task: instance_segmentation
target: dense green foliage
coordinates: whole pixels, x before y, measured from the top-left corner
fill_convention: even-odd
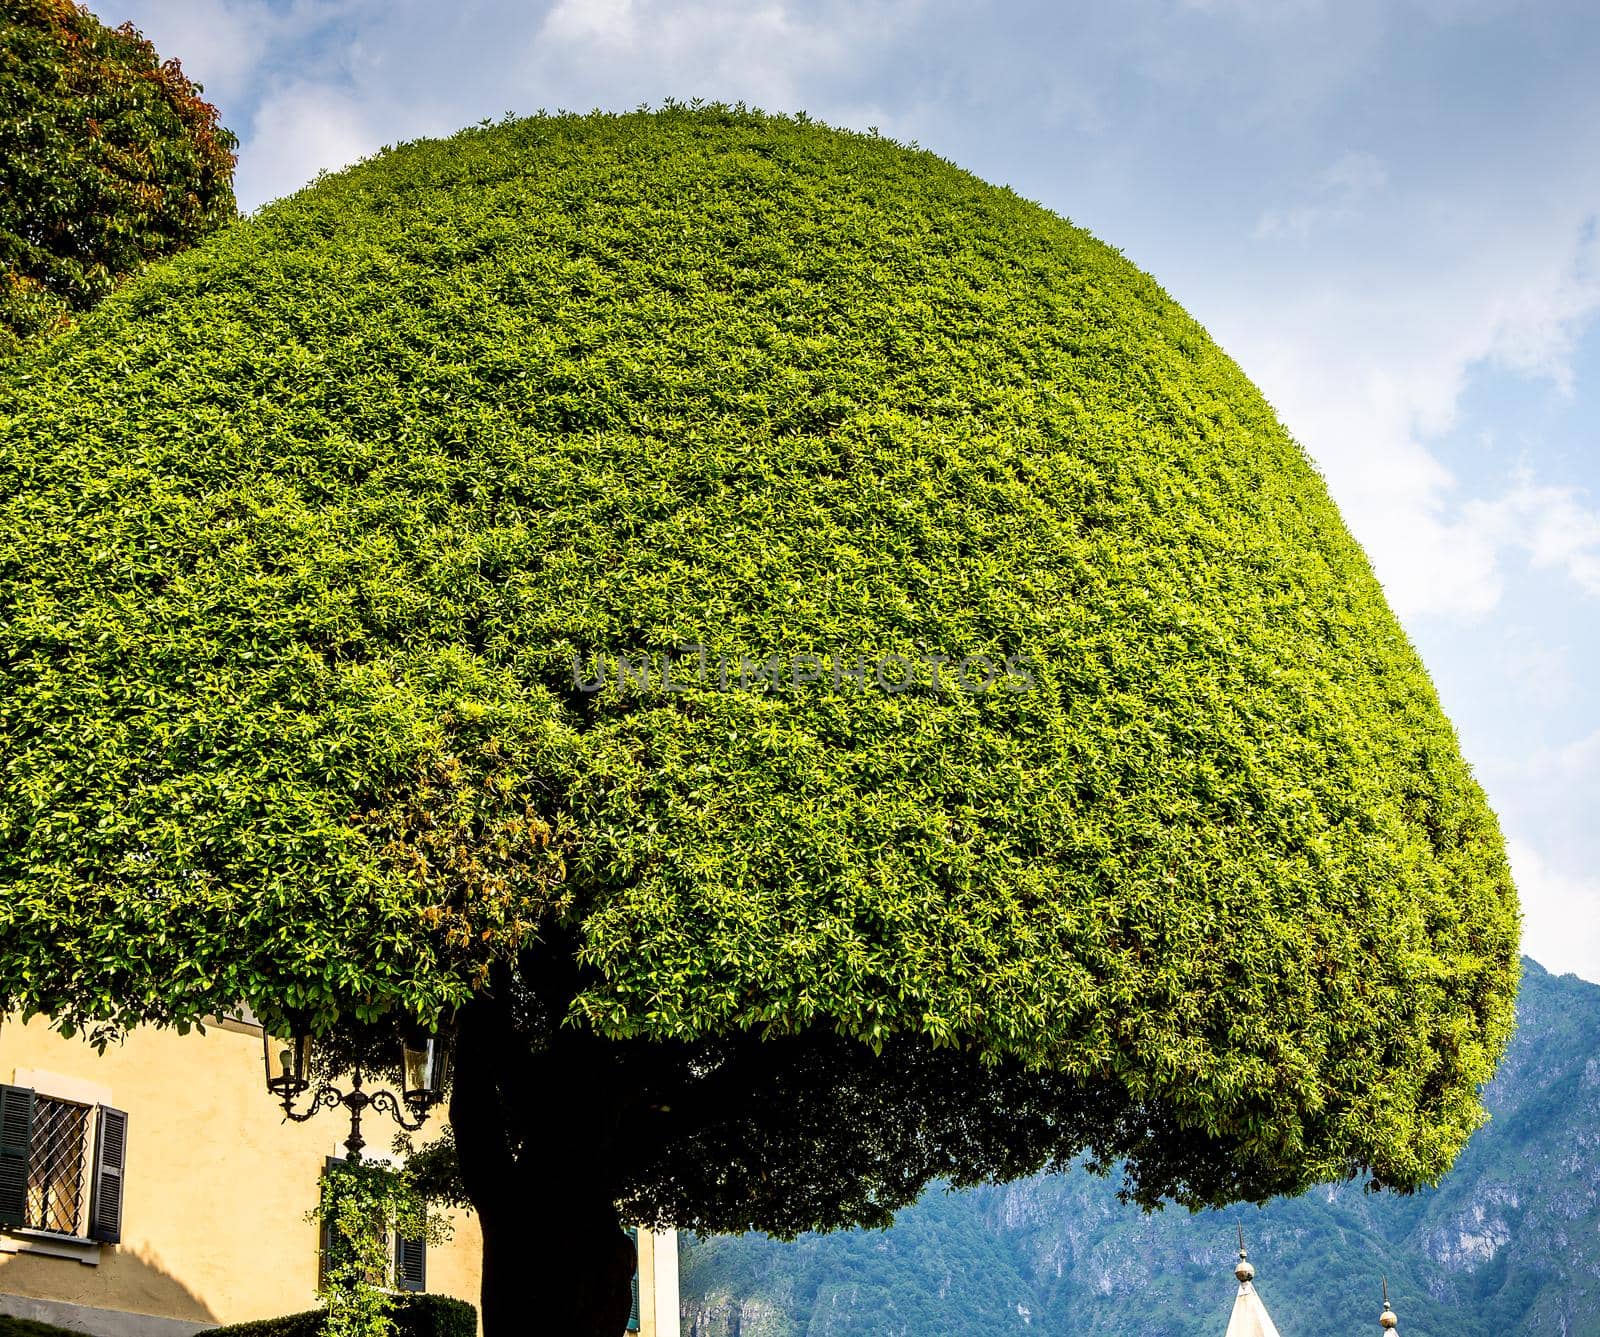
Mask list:
[[[1600,1335],[1600,1147],[1592,1134],[1600,1117],[1600,988],[1572,977],[1554,978],[1527,962],[1516,1035],[1486,1099],[1493,1115],[1437,1189],[1405,1197],[1364,1194],[1355,1186],[1272,1202],[1262,1210],[1144,1215],[1117,1202],[1110,1187],[1085,1176],[1059,1176],[955,1194],[932,1191],[888,1231],[809,1236],[789,1246],[752,1236],[686,1241],[683,1256],[684,1337],[997,1337],[1042,1332],[1138,1337],[1223,1333],[1235,1288],[1231,1275],[1236,1222],[1245,1226],[1263,1297],[1284,1337],[1377,1332],[1378,1282],[1386,1274],[1406,1337],[1525,1337],[1556,1332],[1585,1337]]]
[[[325,1312],[324,1337],[393,1337],[400,1333],[399,1296],[393,1288],[390,1234],[436,1246],[447,1241],[451,1232],[445,1219],[428,1213],[427,1202],[408,1170],[397,1170],[377,1161],[337,1161],[322,1176],[318,1205],[309,1218],[322,1227],[325,1244],[318,1292]]]
[[[1009,1176],[1084,1150],[1125,1159],[1140,1194],[1222,1202],[1362,1172],[1405,1186],[1439,1175],[1481,1116],[1476,1094],[1508,1035],[1516,975],[1516,907],[1498,830],[1422,669],[1310,464],[1242,374],[1145,274],[1070,223],[920,151],[739,108],[536,118],[403,147],[324,180],[134,281],[9,381],[0,427],[0,1005],[44,1009],[63,1021],[183,1021],[243,996],[268,1018],[302,1007],[319,1023],[456,1007],[512,954],[572,941],[582,973],[565,995],[547,958],[529,987],[568,1021],[666,1054],[729,1037],[794,1041],[726,1119],[642,1170],[641,1204],[684,1221],[719,1194],[721,1224],[862,1221],[914,1195],[923,1175]]]
[[[391,1315],[394,1337],[476,1337],[478,1327],[476,1311],[470,1303],[448,1296],[428,1293],[396,1295]],[[236,1324],[205,1330],[205,1337],[323,1337],[327,1330],[328,1311],[319,1309],[280,1317]]]
[[[48,1324],[0,1314],[0,1337],[78,1337],[73,1331]]]
[[[174,59],[164,62],[130,23],[109,30],[84,8],[68,0],[0,0],[0,358],[14,352],[23,340],[58,328],[147,261],[186,247],[235,217],[232,183],[236,141]]]

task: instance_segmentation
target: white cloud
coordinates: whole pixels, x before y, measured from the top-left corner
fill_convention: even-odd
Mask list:
[[[1572,392],[1571,361],[1577,335],[1593,311],[1600,307],[1600,242],[1592,213],[1582,224],[1577,244],[1570,253],[1545,256],[1532,282],[1501,295],[1494,312],[1493,355],[1503,365],[1527,374],[1546,377],[1565,393]]]
[[[1551,972],[1577,974],[1600,981],[1600,878],[1551,866],[1536,849],[1516,839],[1508,840],[1508,852],[1524,912],[1523,951]]]
[[[225,99],[236,94],[249,80],[268,41],[273,17],[265,3],[220,3],[216,0],[161,0],[143,7],[137,24],[164,56],[176,55],[187,73],[204,84],[210,100]]]
[[[1202,13],[1228,15],[1256,24],[1279,24],[1304,20],[1325,11],[1327,7],[1325,0],[1179,0],[1179,8]]]
[[[877,97],[875,72],[894,65],[893,45],[927,5],[921,0],[858,7],[843,0],[801,5],[790,0],[561,0],[533,7],[520,0],[481,0],[467,8],[357,0],[131,0],[137,22],[163,51],[179,53],[242,138],[236,193],[247,210],[393,142],[443,133],[512,111],[629,107],[670,97],[747,102],[774,110],[804,109],[836,123],[916,135],[917,129]]]
[[[1578,699],[1578,679],[1573,670],[1571,654],[1565,646],[1547,644],[1521,636],[1507,639],[1496,657],[1496,664],[1501,676],[1511,689],[1511,700],[1548,712],[1574,705]]]
[[[1331,249],[1324,263],[1342,271],[1336,279],[1306,276],[1300,292],[1276,270],[1272,279],[1200,294],[1214,331],[1249,372],[1320,466],[1353,532],[1366,548],[1391,600],[1402,617],[1480,618],[1498,607],[1505,585],[1505,558],[1521,553],[1539,570],[1562,573],[1590,593],[1600,593],[1600,550],[1595,537],[1596,513],[1580,490],[1516,477],[1500,498],[1474,497],[1440,460],[1431,443],[1456,425],[1460,397],[1474,369],[1495,364],[1565,383],[1577,334],[1600,308],[1600,289],[1586,275],[1594,245],[1586,201],[1600,198],[1598,176],[1557,216],[1515,212],[1498,223],[1493,240],[1437,233],[1438,259],[1423,265],[1409,246],[1389,257],[1410,222],[1403,208],[1349,248]]]
[[[344,168],[370,153],[384,142],[372,122],[371,109],[350,95],[324,86],[299,83],[271,92],[262,102],[256,116],[257,125],[270,125],[273,133],[258,138],[256,150],[241,171],[241,187],[248,189],[255,202],[264,202],[293,192],[322,171]]]
[[[1348,222],[1358,217],[1364,203],[1388,183],[1388,172],[1381,160],[1369,153],[1348,151],[1316,175],[1306,199],[1293,206],[1268,209],[1261,214],[1254,230],[1255,236],[1262,239],[1285,238],[1303,239],[1320,229]]]
[[[569,106],[616,105],[623,90],[640,90],[631,102],[671,94],[728,101],[745,100],[774,110],[806,107],[808,89],[822,78],[833,82],[883,55],[883,45],[919,6],[905,1],[874,7],[832,4],[809,8],[776,0],[750,4],[735,0],[559,0],[549,11],[528,49],[533,79],[568,89]]]
[[[1508,835],[1507,847],[1524,912],[1524,951],[1552,971],[1570,971],[1600,983],[1600,872],[1600,851],[1592,816],[1600,800],[1600,728],[1555,746],[1528,745],[1520,754],[1501,757],[1493,763],[1485,780]],[[1523,709],[1521,701],[1507,700],[1502,706],[1513,715]]]
[[[1419,314],[1396,303],[1392,310],[1371,294],[1326,290],[1314,298],[1282,304],[1275,318],[1256,308],[1232,311],[1216,331],[1255,379],[1323,471],[1349,525],[1365,547],[1393,605],[1404,616],[1435,613],[1472,619],[1495,608],[1503,588],[1496,542],[1451,508],[1456,480],[1424,443],[1427,435],[1450,423],[1471,351],[1455,337],[1441,341],[1433,330],[1421,331]]]
[[[1369,153],[1350,151],[1342,155],[1319,175],[1317,185],[1321,191],[1338,195],[1347,200],[1360,199],[1382,188],[1388,181],[1388,172],[1381,160]]]
[[[1581,489],[1538,484],[1524,471],[1507,494],[1493,502],[1470,502],[1464,509],[1465,522],[1499,549],[1517,548],[1525,551],[1533,568],[1559,571],[1576,583],[1586,594],[1600,598],[1600,512],[1591,506]]]
[[[1554,785],[1565,787],[1584,785],[1595,791],[1600,791],[1600,729],[1588,735],[1554,749],[1542,750],[1533,757],[1532,765]]]
[[[356,23],[371,0],[290,0],[285,4],[266,0],[122,0],[135,23],[164,56],[177,56],[188,74],[205,85],[207,98],[223,106],[224,121],[239,128],[229,110],[251,100],[274,75],[276,63],[292,52],[295,58],[286,63],[300,67],[295,77],[308,78],[307,67],[322,64],[322,58],[308,59],[305,39],[343,23]],[[109,8],[98,11],[109,21],[115,21]]]

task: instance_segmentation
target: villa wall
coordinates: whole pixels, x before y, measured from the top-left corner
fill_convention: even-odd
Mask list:
[[[259,1029],[232,1021],[206,1027],[206,1034],[140,1029],[101,1055],[81,1039],[63,1039],[42,1019],[0,1021],[0,1082],[90,1106],[107,1106],[128,1113],[121,1243],[102,1244],[34,1231],[0,1229],[0,1313],[36,1318],[109,1337],[188,1337],[201,1328],[314,1308],[318,1271],[318,1227],[306,1217],[317,1201],[319,1177],[329,1156],[340,1156],[349,1121],[342,1111],[324,1112],[305,1124],[288,1123],[265,1089]],[[676,1238],[641,1232],[641,1337],[677,1332]],[[427,1250],[426,1290],[478,1302],[481,1238],[471,1213],[451,1213],[452,1240]],[[371,1152],[383,1152],[394,1130],[386,1118],[369,1113],[364,1128]],[[419,1141],[437,1132],[437,1114]],[[657,1311],[672,1318],[658,1327]]]

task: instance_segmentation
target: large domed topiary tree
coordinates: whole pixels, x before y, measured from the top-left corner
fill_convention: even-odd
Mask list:
[[[1511,1026],[1518,920],[1499,833],[1419,663],[1312,467],[1241,373],[1152,281],[1078,228],[925,152],[741,109],[669,107],[657,113],[536,118],[399,148],[309,188],[129,284],[5,387],[0,458],[0,1005],[46,1011],[64,1026],[184,1023],[235,1000],[330,1033],[403,1015],[458,1024],[452,1117],[464,1184],[484,1224],[487,1330],[516,1331],[533,1303],[553,1333],[617,1332],[629,1264],[617,1217],[782,1233],[884,1219],[937,1175],[965,1183],[1090,1160],[1123,1166],[1135,1198],[1221,1204],[1356,1175],[1403,1189],[1438,1177],[1482,1117],[1477,1097]]]

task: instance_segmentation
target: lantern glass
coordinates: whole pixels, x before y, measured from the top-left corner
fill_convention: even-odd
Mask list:
[[[403,1074],[403,1098],[409,1105],[425,1108],[439,1102],[443,1097],[448,1074],[449,1050],[445,1037],[417,1033],[405,1035],[402,1040]]]
[[[308,1033],[298,1033],[287,1039],[275,1037],[263,1030],[264,1059],[267,1088],[279,1097],[290,1097],[306,1090],[309,1085],[311,1038]]]

